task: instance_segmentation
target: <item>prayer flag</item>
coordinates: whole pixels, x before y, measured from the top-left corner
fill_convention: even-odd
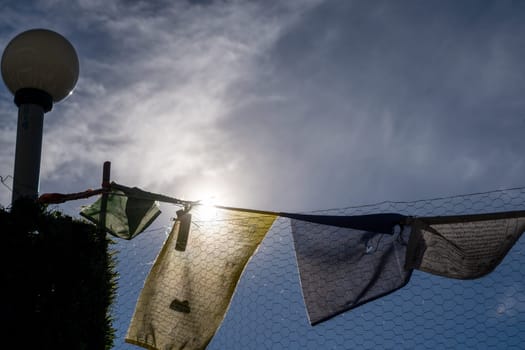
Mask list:
[[[161,212],[157,204],[154,200],[141,198],[138,194],[135,193],[135,189],[129,188],[126,192],[119,190],[112,190],[107,197],[106,222],[106,231],[117,237],[129,240],[133,238],[145,230],[158,216]],[[82,209],[80,215],[98,225],[99,225],[102,199],[100,197],[95,203]]]
[[[525,211],[508,212],[488,214],[411,218],[412,232],[407,253],[407,268],[414,268],[431,273],[447,277],[462,279],[471,279],[483,276],[491,272],[502,261],[504,257],[525,230]]]
[[[311,325],[317,324],[343,312],[390,293],[404,286],[410,280],[411,270],[404,269],[406,250],[410,229],[399,225],[405,217],[397,214],[378,214],[354,217],[361,230],[349,228],[353,225],[351,216],[345,217],[333,217],[336,223],[346,222],[345,227],[338,225],[331,225],[330,217],[325,217],[319,220],[318,216],[302,216],[302,220],[292,219],[292,230],[303,296]],[[362,230],[367,227],[366,222],[370,223],[368,227],[389,233],[384,233]]]
[[[135,310],[126,338],[126,342],[150,349],[202,349],[206,347],[222,322],[239,279],[247,263],[272,225],[277,216],[220,209],[212,207],[197,206],[190,210],[192,220],[189,232],[179,232],[189,214],[183,214],[177,219],[148,276],[137,303]]]

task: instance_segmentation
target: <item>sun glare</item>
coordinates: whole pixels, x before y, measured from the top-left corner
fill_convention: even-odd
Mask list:
[[[218,214],[218,211],[216,207],[217,203],[214,196],[208,196],[200,200],[198,208],[199,218],[201,220],[207,221],[208,220],[216,219]]]
[[[227,198],[229,194],[221,185],[221,183],[202,183],[195,186],[191,192],[192,199],[198,201],[198,205],[195,205],[193,213],[195,214],[195,219],[198,220],[209,221],[219,219],[222,211],[216,207],[224,204],[223,201]]]

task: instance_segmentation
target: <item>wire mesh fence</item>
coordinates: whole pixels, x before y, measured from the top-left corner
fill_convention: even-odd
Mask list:
[[[244,270],[224,320],[207,349],[314,349],[463,348],[492,348],[521,349],[525,341],[525,272],[522,267],[525,261],[525,240],[520,238],[496,269],[484,277],[472,280],[459,280],[441,277],[415,270],[409,283],[398,291],[368,303],[314,326],[309,323],[302,295],[289,218],[278,218]],[[139,349],[134,345],[125,343],[124,339],[139,295],[145,280],[166,237],[169,227],[147,231],[130,241],[117,241],[115,245],[120,276],[117,299],[113,309],[114,325],[117,331],[114,349]],[[474,194],[408,202],[384,202],[376,204],[318,211],[316,214],[337,215],[354,215],[388,213],[393,212],[411,216],[430,216],[489,213],[525,209],[525,187]]]

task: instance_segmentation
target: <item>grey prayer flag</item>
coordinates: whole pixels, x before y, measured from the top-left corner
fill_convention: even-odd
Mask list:
[[[391,227],[391,233],[381,233],[334,226],[292,219],[292,230],[303,295],[311,325],[319,323],[345,311],[390,293],[404,286],[410,280],[411,270],[404,269],[407,243],[409,236],[409,228]],[[371,222],[382,220],[382,216],[378,213],[376,221],[373,216],[369,216]]]
[[[447,277],[462,279],[471,279],[483,276],[491,272],[499,264],[510,249],[519,238],[525,229],[525,211],[508,212],[487,214],[433,217],[411,218],[412,232],[407,253],[407,268],[414,268],[431,273]]]

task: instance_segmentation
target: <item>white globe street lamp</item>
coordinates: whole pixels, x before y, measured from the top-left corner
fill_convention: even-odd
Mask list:
[[[42,139],[44,113],[50,111],[54,102],[60,101],[70,95],[78,79],[79,69],[78,57],[74,48],[68,40],[58,33],[44,29],[32,29],[19,34],[9,42],[3,53],[1,63],[1,71],[3,79],[7,87],[15,96],[14,101],[19,108],[18,117],[15,163],[13,182],[13,202],[22,197],[37,198],[38,194]]]

